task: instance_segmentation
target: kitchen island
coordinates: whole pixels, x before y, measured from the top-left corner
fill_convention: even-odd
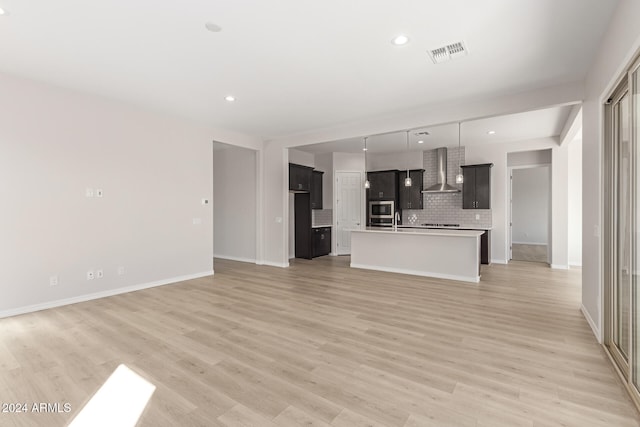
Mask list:
[[[478,283],[480,279],[480,237],[484,231],[477,230],[392,228],[366,228],[351,231],[351,267],[463,281]]]

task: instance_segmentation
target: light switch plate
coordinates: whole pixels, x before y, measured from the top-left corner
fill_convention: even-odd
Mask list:
[[[89,198],[94,196],[94,190],[91,188],[86,188],[85,192],[85,196]]]
[[[103,196],[103,190],[101,189],[96,189],[95,192],[95,196],[99,198],[102,198]]]
[[[59,280],[57,275],[52,275],[54,276],[50,276],[50,280],[49,285],[52,286],[57,286]]]

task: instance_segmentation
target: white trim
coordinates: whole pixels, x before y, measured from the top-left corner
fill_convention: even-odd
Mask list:
[[[493,259],[492,257],[491,262],[491,263],[498,264],[508,264],[508,261],[504,259]]]
[[[257,263],[257,260],[255,259],[240,257],[230,256],[228,255],[214,254],[214,258],[216,258],[234,261],[250,263]]]
[[[472,279],[466,276],[461,276],[451,275],[436,273],[426,273],[422,271],[398,268],[379,266],[370,265],[362,264],[350,263],[350,267],[353,268],[382,271],[386,272],[397,273],[436,278],[468,282],[473,283],[479,283],[480,279],[480,276],[476,276]]]
[[[582,268],[582,263],[570,263],[569,266],[570,270],[572,268]]]
[[[569,269],[569,265],[563,264],[550,264],[550,267],[553,269],[567,270]]]
[[[262,265],[276,267],[283,268],[287,268],[290,266],[289,262],[284,263],[280,263],[268,261],[265,261],[257,265]]]
[[[595,323],[592,318],[585,306],[581,304],[580,310],[590,327],[596,338],[598,342],[598,343],[602,344],[602,339],[600,329],[596,327]]]
[[[67,305],[79,303],[112,296],[146,289],[160,286],[173,284],[187,280],[191,280],[214,275],[214,270],[182,276],[179,276],[147,283],[114,289],[68,298],[37,304],[17,308],[3,311],[0,311],[0,318],[4,318],[43,310]]]

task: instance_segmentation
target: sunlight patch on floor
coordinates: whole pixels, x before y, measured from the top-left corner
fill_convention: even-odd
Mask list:
[[[100,427],[105,426],[134,427],[142,414],[156,388],[155,386],[134,372],[126,366],[121,364],[117,368],[69,425],[69,427]]]

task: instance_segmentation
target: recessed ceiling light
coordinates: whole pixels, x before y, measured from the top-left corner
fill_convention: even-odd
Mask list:
[[[418,140],[417,143],[419,144],[423,144],[424,142],[424,140]]]
[[[492,130],[490,131],[488,131],[487,134],[492,135],[496,134],[496,131]]]
[[[361,149],[364,151],[367,151],[368,149],[366,147]]]
[[[227,96],[226,95],[224,99],[229,102],[231,102],[235,101],[235,97],[230,95]]]
[[[392,44],[399,46],[399,45],[403,45],[408,43],[409,39],[406,35],[399,35],[392,39]]]
[[[212,22],[207,22],[206,24],[205,22],[205,27],[208,31],[215,32],[219,32],[223,29],[220,26]]]

